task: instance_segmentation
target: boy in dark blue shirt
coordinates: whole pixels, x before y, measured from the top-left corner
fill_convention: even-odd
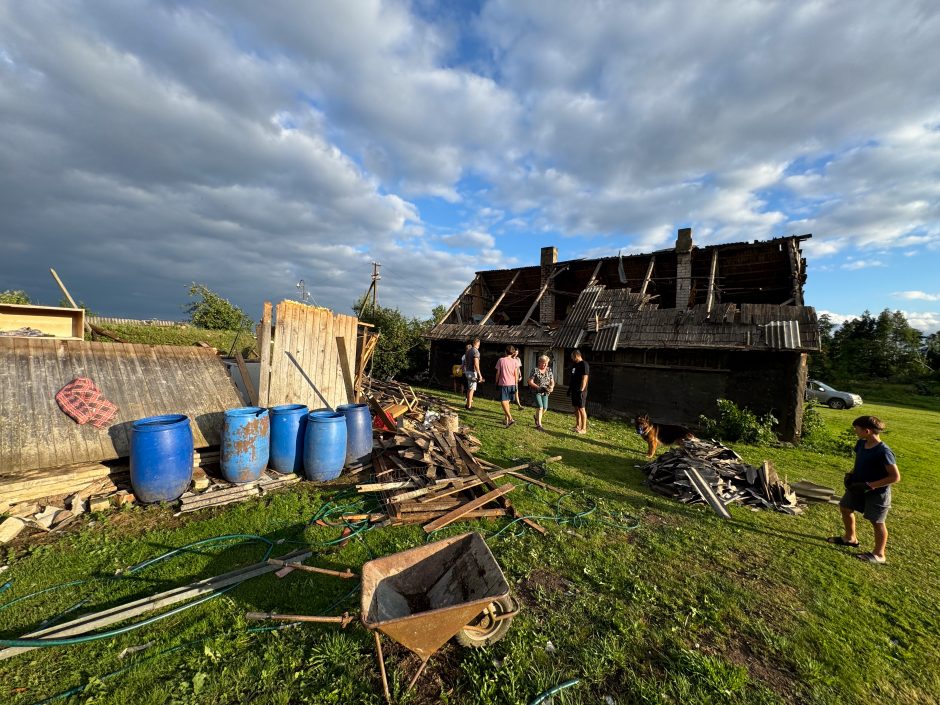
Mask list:
[[[844,482],[846,490],[839,504],[844,526],[844,535],[828,538],[829,543],[855,547],[859,545],[856,532],[855,512],[861,512],[873,525],[875,542],[873,551],[856,555],[859,559],[875,564],[885,564],[885,549],[888,535],[885,520],[891,505],[891,485],[900,481],[900,475],[894,454],[888,446],[881,441],[879,434],[886,426],[881,420],[873,416],[861,416],[853,421],[853,429],[858,437],[855,447],[855,461],[853,470],[845,475]]]

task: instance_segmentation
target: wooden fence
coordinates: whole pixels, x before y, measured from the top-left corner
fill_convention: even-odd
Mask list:
[[[283,300],[276,308],[273,341],[271,337],[272,304],[265,302],[260,331],[261,368],[260,375],[259,404],[267,407],[291,403],[306,404],[311,410],[348,403],[354,398],[353,384],[356,367],[356,357],[358,320],[355,316],[338,315],[327,309]],[[322,398],[315,391],[304,375],[308,377],[319,391]]]

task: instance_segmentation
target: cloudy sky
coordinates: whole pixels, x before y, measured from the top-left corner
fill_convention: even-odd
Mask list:
[[[437,304],[449,305],[477,270],[537,263],[540,246],[556,245],[561,259],[651,251],[673,245],[677,228],[691,225],[696,245],[813,233],[803,249],[809,261],[808,303],[840,320],[869,310],[901,310],[925,333],[940,329],[940,10],[935,0],[798,2],[501,0],[486,2],[271,0],[140,1],[0,0],[0,289],[25,289],[37,302],[56,304],[59,296],[47,268],[54,267],[76,296],[101,315],[180,319],[189,282],[203,282],[258,317],[263,301],[296,296],[302,278],[317,303],[345,313],[369,284],[372,261],[381,262],[380,303],[423,317]]]

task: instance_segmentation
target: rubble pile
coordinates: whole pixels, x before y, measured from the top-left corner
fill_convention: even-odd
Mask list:
[[[800,514],[803,510],[796,493],[787,482],[781,480],[770,462],[766,461],[760,466],[753,466],[744,462],[736,452],[716,441],[690,438],[678,442],[677,446],[643,467],[650,489],[684,503],[708,502],[708,489],[696,487],[694,475],[698,474],[722,505],[738,502],[744,505],[760,509],[770,509],[789,514]]]

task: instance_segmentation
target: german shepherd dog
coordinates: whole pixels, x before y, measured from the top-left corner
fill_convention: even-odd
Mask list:
[[[652,459],[659,444],[668,445],[693,435],[688,429],[681,426],[652,423],[648,415],[636,415],[635,420],[635,427],[638,434],[642,436],[647,443],[648,449],[647,458]]]

